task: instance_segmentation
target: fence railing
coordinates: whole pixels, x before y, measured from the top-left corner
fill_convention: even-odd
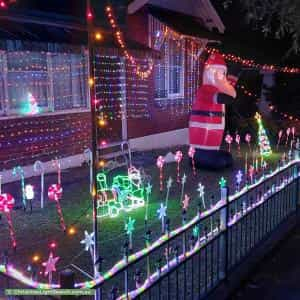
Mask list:
[[[214,207],[205,212],[198,211],[197,216],[187,223],[183,215],[183,226],[171,231],[167,220],[166,225],[166,233],[157,240],[151,244],[151,231],[147,232],[145,238],[145,249],[130,255],[127,242],[124,246],[124,258],[108,272],[104,274],[94,281],[94,286],[101,289],[102,299],[196,299],[203,298],[223,281],[240,264],[250,255],[253,250],[269,237],[276,228],[297,210],[299,195],[299,175],[300,165],[298,161],[293,161],[264,176],[255,183],[245,187],[233,196],[229,196],[228,187],[221,188],[221,197]],[[77,287],[83,287],[79,283]]]
[[[240,264],[279,227],[284,221],[297,212],[299,196],[300,160],[295,160],[279,167],[271,174],[264,174],[251,185],[247,185],[230,197],[227,186],[221,186],[221,196],[218,202],[205,211],[200,210],[200,202],[197,215],[191,220],[187,221],[184,212],[182,216],[182,226],[170,231],[168,219],[165,225],[165,234],[156,240],[152,242],[150,229],[145,233],[145,248],[130,255],[128,242],[124,246],[124,254],[122,259],[106,272],[101,274],[94,280],[76,283],[74,288],[100,288],[101,300],[106,299],[188,299],[203,298],[221,283],[227,277],[234,273],[236,267]],[[20,272],[8,263],[0,266],[0,272],[28,286],[41,289],[60,288],[60,284],[47,284],[38,282]]]

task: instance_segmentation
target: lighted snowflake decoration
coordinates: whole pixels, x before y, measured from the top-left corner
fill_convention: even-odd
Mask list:
[[[221,177],[220,182],[219,180],[219,184],[221,188],[225,188],[226,186],[227,181],[226,181],[224,177]]]
[[[131,235],[133,232],[135,228],[135,226],[134,228],[136,220],[131,218],[130,216],[128,220],[128,221],[125,225],[125,230],[127,235]]]
[[[198,189],[197,190],[199,194],[199,197],[202,198],[204,197],[205,191],[204,192],[205,187],[200,183],[198,185]]]
[[[236,181],[238,185],[240,185],[242,181],[243,175],[243,173],[241,171],[240,169],[236,175]]]
[[[160,205],[160,208],[157,210],[158,218],[161,219],[165,218],[167,214],[166,215],[167,208],[162,202]]]
[[[192,234],[194,238],[198,238],[199,234],[199,227],[197,224],[193,229]]]
[[[86,231],[84,232],[85,236],[85,237],[80,243],[85,245],[85,251],[89,251],[95,244],[94,239],[94,234],[95,236],[94,232],[90,234]]]
[[[183,186],[186,182],[187,178],[186,174],[184,174],[181,181],[181,182]]]
[[[169,190],[172,186],[173,180],[170,176],[169,179],[167,181],[167,187]]]
[[[146,194],[149,195],[151,194],[152,190],[152,186],[149,182],[148,185],[147,184],[145,191],[146,189]]]

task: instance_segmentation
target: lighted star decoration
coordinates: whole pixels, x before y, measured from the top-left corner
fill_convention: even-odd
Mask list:
[[[90,234],[86,231],[84,232],[85,236],[85,237],[80,243],[85,245],[85,251],[89,251],[95,244],[94,239],[94,232]]]
[[[252,176],[253,176],[255,170],[254,166],[250,165],[249,170],[249,175]]]
[[[204,197],[204,192],[205,194],[204,190],[205,188],[200,182],[198,185],[198,189],[197,190],[199,193],[199,197],[202,198]]]
[[[53,257],[53,253],[51,251],[48,259],[48,261],[42,263],[42,264],[45,268],[45,270],[44,275],[46,276],[51,273],[56,271],[56,264],[60,258],[61,257]]]
[[[264,160],[262,164],[263,169],[266,169],[267,167],[267,162]]]
[[[167,182],[167,188],[170,189],[172,185],[173,181],[173,180],[170,176]]]
[[[149,195],[151,194],[152,190],[152,186],[149,182],[148,185],[147,184],[145,191],[146,189],[146,194]]]
[[[187,210],[189,206],[190,202],[190,198],[186,193],[185,196],[182,202],[183,208],[185,210]]]
[[[160,206],[161,207],[157,210],[158,218],[161,219],[165,218],[167,214],[166,215],[167,208],[168,207],[163,205],[165,204],[161,203]]]
[[[199,226],[196,225],[193,229],[192,233],[193,237],[198,238],[199,234]]]
[[[220,182],[219,180],[219,184],[221,188],[225,188],[226,186],[227,181],[226,181],[224,177],[221,177]]]
[[[236,175],[236,181],[238,185],[240,185],[242,181],[243,175],[240,169]]]
[[[186,174],[184,174],[181,181],[181,182],[183,186],[186,182],[187,178]]]
[[[136,220],[130,217],[129,218],[127,223],[125,223],[125,230],[127,235],[131,235],[133,232],[135,228],[134,226],[136,221]]]

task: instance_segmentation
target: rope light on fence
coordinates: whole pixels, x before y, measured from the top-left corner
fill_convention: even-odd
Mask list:
[[[265,181],[292,167],[296,167],[300,164],[300,159],[296,159],[290,161],[283,166],[279,165],[275,171],[267,175],[265,174],[254,183],[249,185],[247,184],[233,195],[228,197],[228,204],[223,196],[214,206],[211,206],[208,210],[198,213],[194,218],[175,229],[163,235],[151,244],[131,255],[129,255],[127,259],[122,259],[115,264],[112,268],[95,279],[76,283],[74,288],[93,288],[112,278],[118,273],[125,270],[128,266],[133,264],[142,258],[146,257],[151,253],[167,244],[169,241],[191,229],[191,230],[204,219],[208,217],[212,217],[216,212],[220,211],[230,203],[236,200],[244,194],[257,187]],[[8,263],[6,264],[0,264],[0,272],[22,283],[27,286],[44,290],[60,288],[60,284],[56,283],[42,283],[34,280],[12,266],[13,265]],[[297,167],[296,172],[288,172],[289,176],[280,182],[279,185],[270,187],[260,199],[249,207],[246,207],[246,213],[254,209],[269,198],[274,193],[283,190],[286,186],[290,186],[291,182],[299,178],[299,171]],[[219,229],[214,229],[205,237],[200,237],[198,242],[189,250],[188,250],[177,258],[177,262],[183,261],[196,252],[202,247],[207,245],[202,243],[210,241],[207,237],[210,233],[211,239],[216,234],[220,233]],[[147,289],[153,283],[150,279],[157,280],[157,270],[138,288],[128,293],[132,296],[138,295]],[[238,213],[229,219],[227,226],[231,226],[237,222],[243,215],[243,214]],[[162,266],[160,275],[163,272],[168,272],[168,268],[166,266]],[[122,299],[123,295],[118,299]]]

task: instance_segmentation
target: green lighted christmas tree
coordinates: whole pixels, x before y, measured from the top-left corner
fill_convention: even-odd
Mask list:
[[[256,121],[257,119],[258,127],[258,141],[260,149],[260,154],[263,156],[269,156],[272,152],[272,150],[270,144],[269,139],[267,135],[264,127],[262,123],[262,119],[260,114],[257,112],[255,116]]]

